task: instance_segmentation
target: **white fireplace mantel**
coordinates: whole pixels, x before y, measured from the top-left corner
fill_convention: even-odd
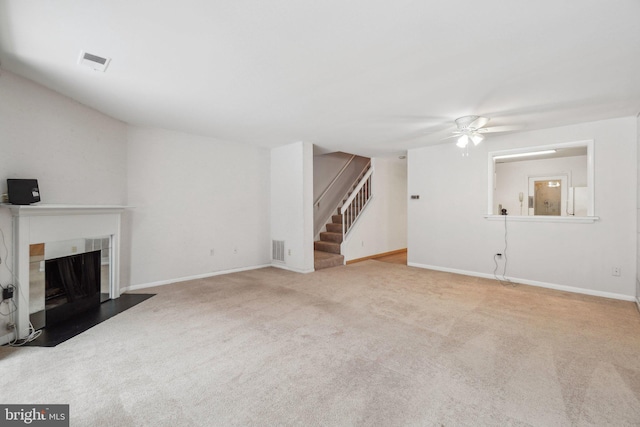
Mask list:
[[[111,251],[110,290],[111,298],[116,298],[120,296],[119,282],[121,214],[128,206],[108,205],[80,205],[39,204],[35,205],[2,205],[10,210],[13,218],[13,265],[16,281],[15,285],[19,288],[15,295],[17,307],[16,326],[21,338],[29,334],[29,296],[30,272],[29,268],[30,244],[49,243],[77,239],[107,236],[111,237]]]
[[[55,204],[27,205],[13,205],[7,204],[2,206],[4,206],[9,208],[13,216],[30,216],[53,215],[75,215],[99,213],[99,214],[112,212],[115,213],[120,213],[126,209],[126,206],[113,205],[77,205]]]

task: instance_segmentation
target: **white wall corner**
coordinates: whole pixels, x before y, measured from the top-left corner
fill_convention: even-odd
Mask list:
[[[306,142],[297,142],[283,146],[271,149],[271,198],[270,202],[271,240],[285,240],[285,264],[279,264],[278,268],[285,267],[294,271],[306,272],[313,270],[313,144]]]

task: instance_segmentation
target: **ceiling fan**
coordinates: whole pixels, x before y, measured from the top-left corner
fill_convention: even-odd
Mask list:
[[[466,148],[471,141],[475,145],[477,145],[485,139],[483,133],[490,131],[488,129],[483,127],[489,122],[489,119],[485,117],[473,115],[461,117],[455,120],[457,128],[449,138],[456,138],[457,140],[456,145],[461,148]]]

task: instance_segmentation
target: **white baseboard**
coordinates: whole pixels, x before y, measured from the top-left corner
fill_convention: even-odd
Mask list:
[[[635,301],[637,297],[614,293],[574,287],[519,278],[506,276],[505,279],[518,283],[528,285],[535,286],[562,291],[608,298],[627,301]],[[408,262],[408,266],[447,272],[476,277],[486,278],[495,280],[495,276],[492,274],[488,274],[449,268]]]
[[[636,297],[636,302],[638,310],[640,311],[640,296]]]
[[[304,270],[290,267],[284,264],[276,263],[274,263],[269,266],[282,269],[298,273],[305,274],[311,273],[315,271],[315,269],[310,269]]]
[[[224,270],[202,274],[166,280],[133,285],[121,288],[119,292],[123,293],[128,291],[144,289],[152,287],[193,280],[228,274],[245,271],[253,270],[272,266],[272,264],[264,264],[262,265],[252,266],[232,269]]]

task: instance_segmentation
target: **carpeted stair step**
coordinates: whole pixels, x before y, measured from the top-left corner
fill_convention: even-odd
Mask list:
[[[342,224],[326,223],[327,232],[331,232],[342,233]]]
[[[332,232],[321,232],[320,235],[320,240],[323,241],[331,242],[340,243],[343,241],[343,237],[342,233]]]
[[[326,252],[336,254],[340,254],[340,243],[321,241],[318,241],[314,242],[314,250]]]
[[[320,251],[314,251],[314,269],[317,270],[334,267],[340,266],[344,266],[344,256]]]
[[[342,215],[340,214],[336,215],[332,215],[332,222],[336,224],[341,224],[342,222]]]

